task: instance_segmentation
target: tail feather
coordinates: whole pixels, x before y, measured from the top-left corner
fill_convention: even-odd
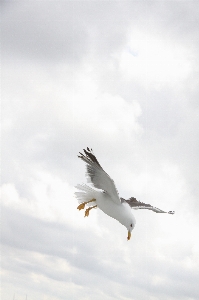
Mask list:
[[[79,183],[76,187],[76,188],[81,191],[79,191],[75,192],[75,195],[79,203],[86,202],[94,198],[95,200],[96,196],[96,191],[90,187],[85,184],[81,185]],[[87,204],[89,206],[93,206],[93,203],[92,202]]]

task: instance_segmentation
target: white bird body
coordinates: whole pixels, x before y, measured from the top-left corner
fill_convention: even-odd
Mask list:
[[[129,224],[132,224],[132,230],[135,226],[136,222],[135,218],[132,213],[132,211],[130,207],[127,203],[123,202],[124,203],[117,204],[114,202],[112,200],[108,195],[101,197],[101,195],[99,195],[96,199],[97,206],[105,213],[111,217],[117,220],[123,225],[127,228],[129,227]],[[98,198],[99,196],[100,200],[99,202]]]
[[[135,228],[136,221],[131,209],[148,209],[153,211],[157,213],[167,213],[162,210],[152,206],[150,204],[146,204],[136,200],[136,198],[132,197],[127,200],[120,198],[117,190],[115,186],[114,182],[110,177],[103,169],[99,163],[92,150],[88,149],[84,151],[85,155],[81,153],[79,157],[87,164],[87,173],[89,182],[91,182],[96,189],[94,189],[86,185],[77,185],[77,189],[82,190],[75,193],[75,194],[80,204],[77,208],[80,210],[85,208],[86,205],[90,207],[85,210],[85,216],[88,216],[91,209],[97,207],[103,211],[104,213],[120,222],[120,223],[126,227],[128,231],[128,235],[127,239],[129,240],[131,236],[131,231]],[[173,214],[173,211],[169,211],[168,214]]]
[[[115,203],[117,202],[113,201],[109,194],[102,191],[97,191],[86,185],[78,185],[77,187],[80,191],[80,189],[85,192],[76,192],[76,196],[77,196],[79,202],[87,202],[92,199],[96,199],[96,203],[97,207],[103,211],[104,213],[113,218],[117,220],[123,225],[128,228],[130,223],[131,225],[132,223],[132,229],[133,229],[136,223],[135,217],[133,216],[132,211],[130,205],[125,202]],[[86,204],[89,206],[93,206],[93,202],[90,202]]]

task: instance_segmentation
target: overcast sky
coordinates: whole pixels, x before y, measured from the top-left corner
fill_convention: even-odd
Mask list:
[[[94,300],[131,300],[197,300],[199,293],[199,218],[199,78],[199,1],[1,1],[2,17],[1,50],[2,78],[1,82],[2,108],[2,176],[1,193],[2,237],[2,300],[29,300]],[[176,210],[176,215],[158,214],[148,211],[133,211],[137,222],[130,241],[126,240],[127,232],[125,227],[98,210],[91,211],[89,218],[84,218],[84,212],[76,210],[78,203],[74,197],[75,185],[86,182],[84,164],[77,156],[79,151],[88,146],[92,148],[104,169],[113,178],[121,196],[127,199],[131,196],[165,210]]]

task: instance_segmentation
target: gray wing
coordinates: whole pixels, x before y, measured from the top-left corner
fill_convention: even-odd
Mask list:
[[[127,200],[126,200],[122,198],[121,199],[122,202],[127,202],[131,208],[136,209],[146,209],[151,210],[157,213],[164,213],[172,214],[176,213],[173,211],[169,211],[167,212],[155,207],[151,206],[150,204],[146,204],[137,200],[136,198],[132,197]]]
[[[92,150],[87,147],[87,150],[83,149],[83,150],[85,154],[80,153],[80,156],[77,157],[81,158],[87,165],[87,173],[89,181],[97,188],[102,190],[108,194],[111,198],[112,200],[118,204],[122,203],[121,202],[119,195],[113,180],[110,177],[103,169],[97,159]]]

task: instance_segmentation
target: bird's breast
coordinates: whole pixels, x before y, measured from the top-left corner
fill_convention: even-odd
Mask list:
[[[103,193],[103,194],[98,196],[96,200],[98,208],[102,210],[104,213],[117,220],[123,225],[126,226],[128,226],[129,222],[132,218],[132,214],[130,206],[126,203],[122,203],[118,204],[113,201],[107,194]]]

